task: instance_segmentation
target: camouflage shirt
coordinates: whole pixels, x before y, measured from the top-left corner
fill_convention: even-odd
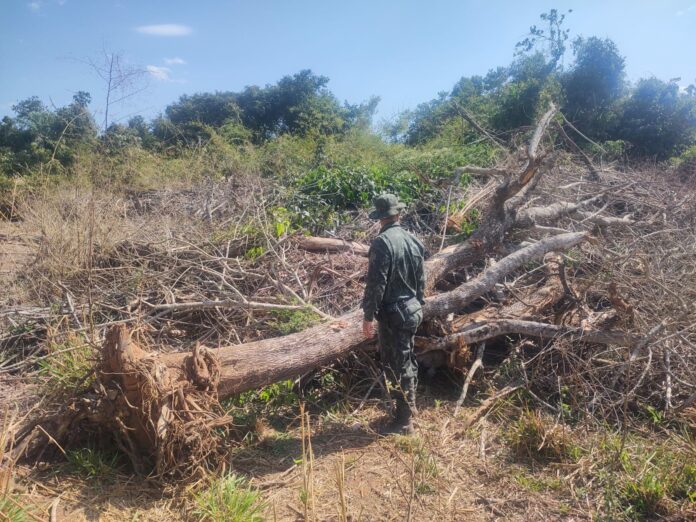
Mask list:
[[[365,290],[362,306],[365,320],[372,321],[376,313],[385,305],[405,299],[416,297],[423,305],[424,299],[425,276],[423,263],[425,254],[424,245],[416,238],[401,227],[399,223],[395,222],[385,225],[370,246],[369,254],[369,264]]]

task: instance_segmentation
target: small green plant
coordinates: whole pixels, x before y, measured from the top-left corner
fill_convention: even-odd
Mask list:
[[[232,415],[237,418],[239,411],[233,411],[237,408],[244,410],[247,414],[254,411],[258,414],[284,407],[296,405],[298,397],[294,390],[294,380],[287,380],[268,385],[258,390],[252,390],[226,400],[222,402],[223,407]]]
[[[550,426],[550,422],[535,410],[525,409],[518,419],[511,427],[506,436],[507,441],[514,453],[520,458],[546,462],[554,461],[559,462],[575,461],[581,456],[582,450],[571,442],[567,433],[557,426]]]
[[[272,313],[273,318],[268,324],[275,329],[279,335],[286,335],[304,330],[314,325],[320,320],[320,316],[311,310],[274,310]]]
[[[262,512],[265,508],[265,504],[262,500],[260,493],[256,490],[249,487],[245,479],[234,474],[231,474],[225,477],[214,480],[206,489],[199,491],[194,494],[195,507],[192,514],[199,519],[210,522],[259,522],[263,520]]]
[[[276,238],[280,238],[287,234],[291,233],[293,231],[292,226],[292,221],[293,217],[290,211],[283,207],[277,207],[271,210],[271,214],[273,218],[273,232]]]
[[[407,436],[397,436],[396,441],[397,446],[402,451],[409,454],[412,458],[416,483],[415,484],[415,491],[419,494],[430,494],[436,491],[432,481],[440,475],[440,471],[435,457],[428,451],[423,440],[419,437]]]
[[[654,426],[662,426],[665,422],[665,416],[663,411],[657,409],[650,405],[645,406],[645,410],[649,416],[650,420]]]
[[[254,261],[265,253],[265,248],[262,246],[255,246],[245,251],[244,257],[249,260]]]
[[[76,337],[69,336],[63,343],[49,343],[47,356],[39,361],[39,371],[40,375],[48,377],[50,388],[64,390],[74,390],[78,391],[87,387],[91,384],[91,375],[93,370],[94,356],[91,347]]]
[[[18,499],[17,495],[0,495],[0,519],[4,522],[28,522],[37,518],[32,513],[33,509],[28,506],[23,505]]]
[[[666,486],[662,479],[656,475],[651,473],[647,473],[641,478],[636,480],[628,481],[624,487],[623,492],[623,498],[628,507],[629,512],[633,512],[640,515],[651,515],[655,513],[660,503],[666,495]]]
[[[113,477],[116,473],[119,465],[119,455],[115,453],[109,453],[90,448],[81,448],[83,449],[69,450],[66,455],[69,465],[73,472],[84,478],[108,479]]]

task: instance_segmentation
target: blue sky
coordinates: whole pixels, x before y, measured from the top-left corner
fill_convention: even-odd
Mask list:
[[[573,9],[566,22],[573,35],[612,37],[626,58],[629,80],[653,75],[663,79],[681,77],[683,86],[696,81],[696,0],[588,0],[584,1],[508,0],[398,0],[258,0],[254,1],[102,0],[0,0],[0,115],[9,114],[14,103],[35,94],[58,107],[69,102],[74,92],[85,89],[93,94],[92,110],[100,117],[105,87],[84,61],[99,58],[103,48],[120,53],[128,63],[148,70],[145,90],[113,109],[117,119],[140,113],[151,118],[184,93],[221,90],[238,90],[249,84],[265,85],[307,67],[331,79],[329,86],[339,99],[356,103],[376,94],[382,98],[377,117],[388,117],[434,97],[438,91],[449,90],[462,75],[483,74],[490,68],[511,62],[515,44],[537,20],[540,13],[554,7],[562,10]]]

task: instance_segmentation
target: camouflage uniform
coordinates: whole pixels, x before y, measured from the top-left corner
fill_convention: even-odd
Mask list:
[[[395,395],[397,406],[397,419],[405,417],[407,422],[410,418],[410,412],[415,409],[415,393],[417,382],[417,364],[413,350],[415,333],[423,318],[421,306],[424,302],[424,292],[425,280],[423,266],[425,252],[423,244],[416,238],[404,230],[397,221],[385,225],[371,245],[369,253],[369,266],[363,303],[364,319],[370,321],[377,317],[381,359],[386,367],[389,379],[400,388]]]

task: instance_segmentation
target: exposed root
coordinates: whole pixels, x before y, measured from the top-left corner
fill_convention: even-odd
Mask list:
[[[114,326],[108,333],[103,349],[104,362],[100,372],[100,383],[105,393],[114,403],[120,436],[127,441],[129,447],[136,447],[153,461],[156,476],[183,475],[190,476],[212,464],[211,458],[222,450],[224,438],[233,419],[223,413],[218,400],[216,391],[220,376],[219,362],[211,351],[197,344],[181,369],[169,368],[135,344],[124,326]]]

